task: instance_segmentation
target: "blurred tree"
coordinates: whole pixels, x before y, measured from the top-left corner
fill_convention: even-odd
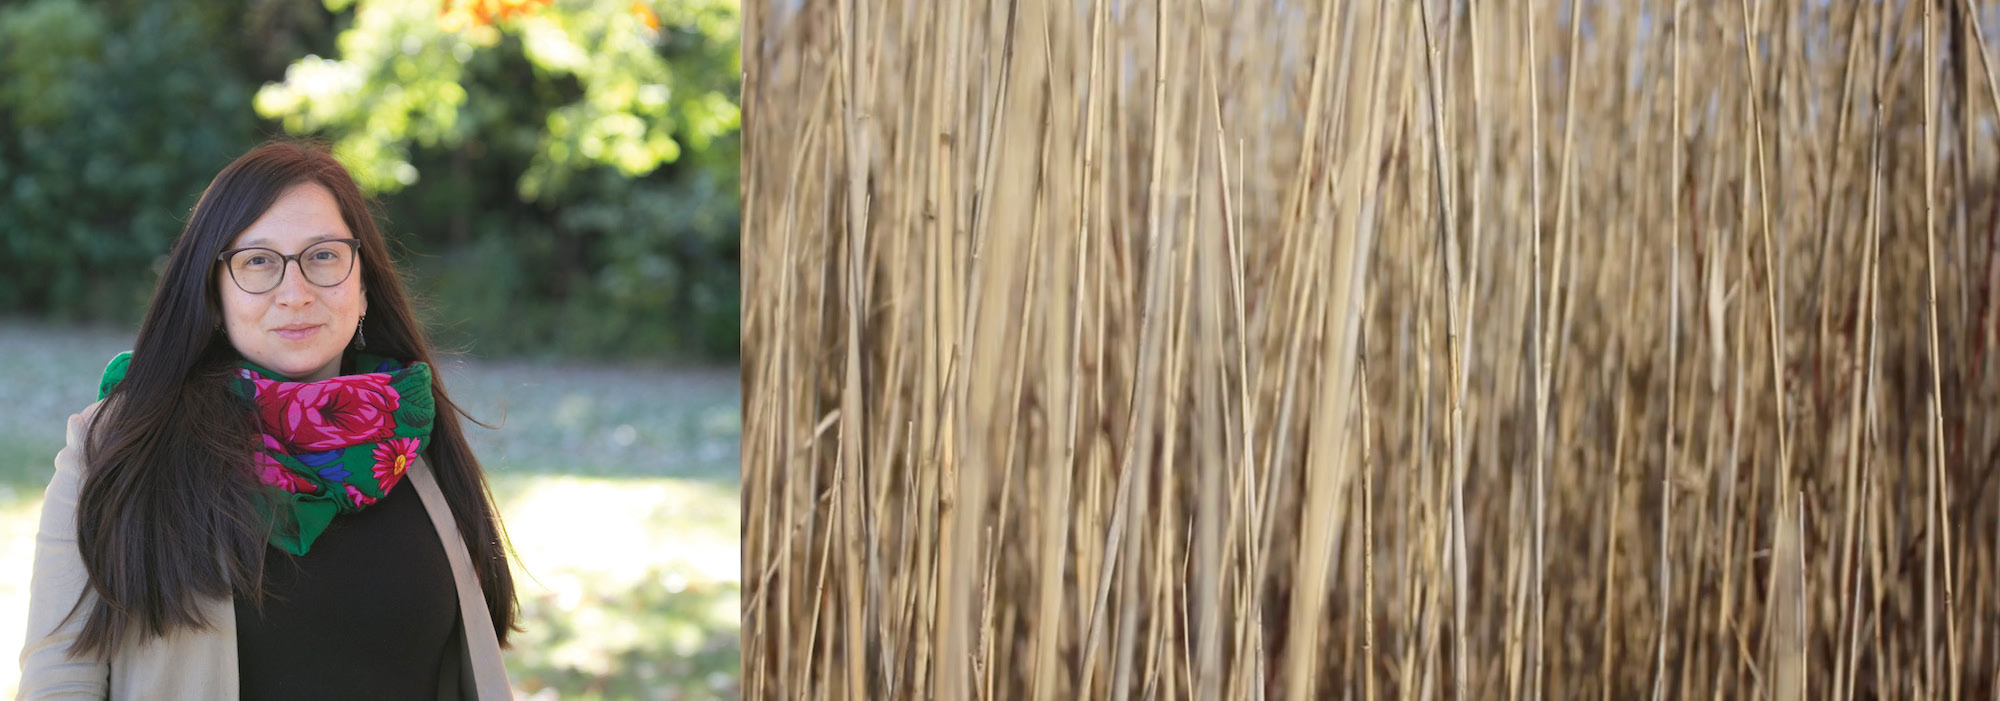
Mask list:
[[[203,183],[254,139],[258,123],[249,107],[250,89],[281,65],[247,46],[309,46],[325,28],[319,18],[269,1],[251,3],[250,11],[214,2],[169,5],[131,0],[86,3],[75,0],[35,0],[0,8],[0,312],[31,312],[58,319],[136,320],[156,279],[151,269],[178,232]]]
[[[685,353],[734,358],[739,334],[737,77],[740,73],[736,3],[726,0],[456,0],[439,4],[401,0],[326,0],[329,11],[352,12],[352,24],[337,37],[338,58],[304,57],[256,94],[256,109],[294,133],[325,135],[371,193],[401,193],[387,202],[390,219],[425,227],[405,237],[419,253],[419,278],[433,285],[447,338],[478,339],[484,350],[504,352]],[[404,190],[430,173],[426,186]]]

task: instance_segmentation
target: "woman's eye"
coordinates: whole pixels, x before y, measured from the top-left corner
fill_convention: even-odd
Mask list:
[[[254,254],[249,256],[243,261],[246,266],[258,267],[268,265],[271,263],[271,257],[263,254]]]
[[[334,251],[322,249],[312,253],[311,256],[314,260],[321,261],[330,261],[338,258],[338,254]]]

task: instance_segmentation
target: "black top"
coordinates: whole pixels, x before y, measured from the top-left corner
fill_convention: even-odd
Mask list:
[[[453,575],[439,537],[415,488],[406,480],[381,501],[358,512],[338,516],[312,544],[307,555],[296,557],[267,544],[264,582],[266,598],[261,618],[253,603],[238,595],[235,602],[241,699],[437,699],[441,668],[457,668],[459,613]]]

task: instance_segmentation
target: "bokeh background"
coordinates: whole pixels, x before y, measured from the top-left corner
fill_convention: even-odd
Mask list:
[[[129,347],[163,259],[209,179],[232,158],[269,136],[309,136],[327,141],[369,192],[436,336],[452,354],[440,370],[476,418],[496,428],[472,430],[516,546],[526,626],[507,662],[521,693],[538,698],[706,698],[738,695],[739,267],[739,9],[733,0],[210,0],[20,0],[0,3],[0,356],[0,579],[0,694],[12,695],[35,525],[65,417],[88,403],[105,360]]]

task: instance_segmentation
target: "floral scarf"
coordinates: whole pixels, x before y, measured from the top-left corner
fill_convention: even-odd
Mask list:
[[[428,442],[435,413],[430,366],[421,362],[405,364],[389,358],[357,353],[355,367],[373,367],[371,372],[340,376],[317,382],[289,382],[282,375],[242,360],[230,392],[255,408],[262,441],[251,466],[259,482],[276,490],[264,509],[272,545],[302,556],[337,515],[359,511],[387,497]],[[111,361],[100,384],[100,401],[126,375],[131,355],[128,350]]]

